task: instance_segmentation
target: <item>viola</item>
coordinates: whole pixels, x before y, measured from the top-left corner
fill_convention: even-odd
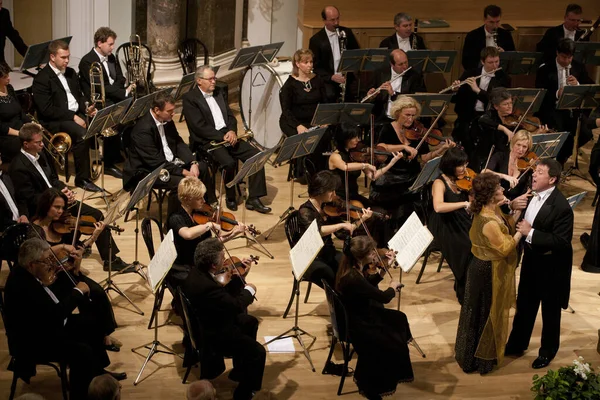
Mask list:
[[[360,218],[362,211],[365,207],[360,201],[356,200],[351,200],[348,202],[348,206],[350,213],[349,217],[347,214],[347,210],[346,203],[343,199],[338,196],[335,196],[332,202],[323,205],[323,211],[327,216],[332,217],[338,217],[347,216],[352,220],[356,220]],[[383,219],[389,219],[389,215],[383,214],[382,213],[373,211],[373,215],[377,216]]]
[[[541,126],[541,120],[538,118],[533,116],[522,119],[522,112],[519,110],[515,110],[511,115],[501,117],[503,125],[507,126],[508,128],[515,129],[524,129],[530,132],[534,132],[538,130]],[[521,121],[519,124],[519,119]]]
[[[67,234],[73,232],[77,226],[77,230],[82,234],[89,235],[93,234],[94,230],[96,229],[95,225],[98,221],[92,216],[80,216],[78,224],[77,222],[77,218],[69,214],[63,214],[59,220],[52,222],[51,227],[56,233],[63,234]],[[117,226],[109,225],[105,225],[105,229],[110,229],[119,234],[125,230]]]
[[[232,280],[235,275],[240,275],[241,277],[245,277],[249,271],[250,267],[245,265],[238,257],[233,256],[233,257],[226,259],[223,264],[222,269],[215,273],[215,279],[221,286],[225,286]],[[257,265],[260,258],[259,256],[250,255],[251,264],[253,263]]]
[[[426,133],[428,129],[421,122],[416,120],[410,127],[405,129],[404,133],[406,138],[413,141],[421,140]],[[442,132],[438,129],[432,129],[425,141],[430,145],[435,146],[448,139],[450,139],[442,136]]]
[[[371,148],[363,143],[359,143],[356,147],[350,150],[350,157],[352,161],[360,163],[371,163]],[[373,151],[375,164],[380,164],[386,162],[389,157],[394,155],[390,152],[386,151],[383,146],[377,145]]]
[[[239,225],[233,213],[222,211],[218,217],[215,210],[210,205],[205,203],[200,209],[193,212],[192,217],[195,222],[200,225],[210,222],[217,222],[217,217],[220,222],[220,226],[223,231],[229,232],[237,225]],[[252,225],[248,225],[247,230],[254,236],[262,234]]]
[[[538,158],[539,158],[535,152],[531,151],[526,154],[526,155],[522,157],[517,160],[517,168],[521,171],[531,168],[537,162]]]
[[[459,176],[455,183],[458,188],[463,191],[469,191],[472,189],[472,185],[473,179],[478,175],[472,169],[468,168],[466,168],[464,174]]]
[[[379,270],[383,269],[387,270],[390,268],[398,268],[399,266],[396,260],[389,260],[387,257],[387,253],[391,250],[384,248],[378,248],[377,252],[379,256],[376,261],[365,265],[363,268],[363,273],[365,276],[377,274]],[[383,265],[379,260],[383,261]]]

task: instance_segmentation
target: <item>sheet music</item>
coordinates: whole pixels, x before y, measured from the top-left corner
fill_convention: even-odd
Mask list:
[[[292,264],[292,268],[294,275],[299,282],[303,275],[316,257],[324,245],[317,223],[315,219],[294,247],[290,251],[290,260]]]
[[[571,208],[574,209],[583,199],[587,193],[587,191],[585,191],[569,197],[567,199]]]
[[[404,272],[409,272],[433,240],[433,236],[427,228],[423,225],[414,211],[403,225],[389,241],[388,245],[390,249],[397,251],[396,260]]]
[[[148,266],[148,280],[153,293],[157,292],[164,278],[172,266],[172,265],[177,257],[177,252],[174,243],[173,231],[169,230],[168,232]]]

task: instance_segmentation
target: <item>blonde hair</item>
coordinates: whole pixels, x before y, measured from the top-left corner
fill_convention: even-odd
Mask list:
[[[515,133],[510,141],[510,149],[512,150],[516,143],[520,141],[527,140],[528,142],[528,151],[532,149],[533,145],[531,133],[526,130],[522,129],[515,132]]]
[[[421,112],[421,105],[415,100],[411,97],[402,95],[404,96],[399,96],[392,104],[390,110],[390,114],[393,119],[396,120],[398,119],[398,116],[401,111],[407,108],[415,108],[417,112],[415,118],[419,116]]]
[[[297,63],[301,62],[303,59],[309,57],[314,59],[314,55],[312,51],[309,49],[300,49],[295,52],[293,56],[293,60],[292,75],[296,77],[300,76],[299,75],[299,69],[297,65]]]
[[[188,176],[181,180],[178,186],[178,197],[180,201],[183,205],[190,205],[191,202],[203,197],[206,192],[206,188],[204,184],[197,178],[192,176]]]

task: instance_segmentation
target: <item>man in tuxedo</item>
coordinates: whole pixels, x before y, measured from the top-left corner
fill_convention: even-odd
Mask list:
[[[69,385],[72,399],[86,399],[89,384],[94,377],[108,372],[104,370],[110,363],[103,341],[104,335],[94,319],[84,314],[73,314],[74,308],[83,306],[88,302],[90,289],[86,283],[80,282],[75,285],[68,296],[63,296],[60,301],[49,287],[53,278],[52,256],[49,244],[37,237],[25,241],[19,249],[18,264],[10,271],[5,288],[5,321],[10,353],[15,359],[14,370],[26,383],[35,373],[35,362],[66,361],[70,369]],[[109,373],[117,379],[126,379],[126,373]]]
[[[209,66],[201,66],[196,72],[195,77],[197,85],[183,96],[183,112],[190,135],[190,147],[192,151],[201,152],[211,148],[210,141],[227,141],[229,146],[221,146],[209,154],[225,170],[225,183],[229,182],[234,178],[238,160],[245,161],[258,153],[258,150],[245,141],[237,141],[237,121],[225,99],[221,89],[216,87],[216,78],[214,70]],[[263,205],[259,198],[267,194],[264,168],[257,173],[249,177],[249,196],[245,205],[247,209],[263,213],[269,213],[272,209]],[[226,205],[232,211],[237,211],[236,187],[226,188]]]
[[[29,223],[27,216],[28,215],[27,206],[23,201],[17,202],[15,195],[14,187],[9,176],[0,170],[0,232],[2,232],[8,227],[16,223]],[[2,164],[2,159],[0,153],[0,167]]]
[[[509,87],[510,83],[510,78],[503,70],[492,72],[499,67],[499,49],[489,46],[480,51],[481,67],[475,67],[464,71],[459,80],[454,82],[456,94],[452,98],[452,102],[455,103],[455,110],[457,117],[452,135],[456,141],[461,143],[469,154],[473,147],[469,135],[470,124],[475,119],[483,115],[487,108],[490,94],[495,87]],[[462,80],[468,83],[459,87],[457,86]],[[474,78],[481,75],[484,75],[477,79]]]
[[[405,52],[411,50],[423,50],[427,49],[425,45],[422,37],[414,32],[414,23],[412,17],[405,13],[401,12],[394,16],[394,28],[396,33],[382,40],[379,46],[381,48],[387,48],[391,50],[398,49],[404,50]],[[416,47],[412,45],[416,43]]]
[[[568,86],[583,84],[593,84],[594,82],[589,76],[584,65],[573,59],[575,51],[575,43],[570,39],[566,38],[560,40],[556,50],[554,60],[541,65],[536,74],[536,88],[542,88],[548,90],[537,115],[543,123],[558,131],[568,131],[569,135],[555,159],[563,165],[573,153],[574,139],[577,127],[577,115],[569,110],[557,110],[557,101],[561,97],[564,86]],[[578,142],[578,147],[583,146],[594,137],[588,127],[582,125]]]
[[[340,17],[340,13],[336,6],[326,6],[321,13],[322,18],[324,22],[324,28],[311,37],[309,43],[309,49],[313,52],[314,72],[323,80],[326,90],[326,94],[330,102],[335,102],[339,101],[341,92],[340,84],[347,84],[346,98],[351,99],[353,90],[350,86],[352,85],[352,74],[348,74],[345,78],[343,74],[337,72],[341,57],[343,44],[337,32],[344,32],[345,36],[345,46],[346,50],[359,49],[359,44],[351,29],[339,25]]]
[[[373,113],[378,121],[386,120],[391,121],[390,110],[391,104],[400,94],[413,94],[417,92],[427,92],[422,75],[414,69],[407,70],[409,65],[407,55],[405,51],[400,49],[394,49],[389,56],[389,65],[382,68],[375,72],[374,83],[376,87],[381,89],[378,95],[370,99],[375,102]],[[373,94],[377,88],[370,88],[367,95]]]
[[[466,35],[463,47],[462,56],[462,65],[465,70],[469,70],[478,66],[480,59],[478,56],[485,47],[497,47],[499,51],[515,51],[514,41],[510,32],[500,27],[501,15],[501,8],[495,5],[488,5],[484,10],[484,25],[471,31]]]
[[[206,186],[211,185],[211,190],[207,192],[206,200],[209,204],[217,201],[211,184],[212,180],[207,165],[203,162],[199,165],[189,147],[180,136],[172,119],[175,111],[175,99],[169,94],[160,93],[154,98],[151,110],[138,120],[132,131],[128,146],[129,156],[125,163],[123,185],[126,190],[132,190],[141,179],[164,163],[164,167],[169,173],[169,179],[166,183],[158,179],[153,187],[169,190],[168,214],[170,215],[178,209],[180,205],[177,195],[178,183],[186,176],[198,177]]]
[[[41,194],[49,188],[55,188],[62,191],[67,197],[69,202],[68,207],[72,206],[73,210],[77,210],[79,205],[74,193],[68,188],[66,184],[59,180],[53,163],[49,160],[43,151],[44,146],[41,127],[33,123],[28,123],[23,125],[19,133],[22,144],[21,152],[12,160],[9,170],[9,174],[15,186],[16,200],[27,204],[29,215],[34,215]],[[104,264],[104,269],[108,271],[109,251],[109,245],[112,246],[112,271],[125,269],[129,265],[115,255],[120,253],[109,229],[104,229],[96,241],[96,245]],[[104,218],[102,212],[84,203],[81,208],[81,215],[92,215],[98,222]]]
[[[582,20],[582,7],[576,4],[569,4],[566,9],[564,17],[564,21],[561,25],[554,27],[548,29],[541,40],[536,44],[536,52],[542,52],[543,56],[542,63],[549,63],[553,61],[556,55],[556,49],[560,40],[564,38],[568,38],[574,41],[578,41],[584,32],[578,28]],[[589,36],[583,40],[585,41],[589,41]]]
[[[32,88],[34,102],[40,121],[44,127],[52,133],[65,132],[72,138],[72,151],[74,156],[76,173],[75,184],[91,192],[98,192],[103,190],[90,181],[90,141],[84,141],[87,127],[85,119],[87,115],[92,115],[95,111],[93,105],[86,107],[86,101],[80,89],[77,74],[73,69],[68,67],[70,56],[69,46],[65,41],[55,40],[50,43],[49,48],[50,58],[48,63],[34,78]]]
[[[28,48],[28,47],[24,42],[19,33],[13,26],[10,17],[10,13],[6,8],[2,8],[3,2],[0,0],[0,64],[6,64],[5,56],[4,53],[6,38],[10,40],[18,52],[23,56],[24,56]]]
[[[237,275],[224,287],[215,280],[226,258],[222,242],[217,238],[209,238],[199,243],[195,251],[195,268],[191,269],[187,279],[182,286],[182,290],[191,304],[204,335],[201,342],[206,344],[201,367],[201,378],[212,379],[224,372],[223,356],[232,357],[234,367],[230,373],[229,378],[240,383],[234,391],[233,399],[239,400],[252,398],[254,392],[261,389],[266,357],[265,348],[256,341],[259,320],[247,313],[247,307],[253,302],[257,287],[249,283],[245,284]],[[245,266],[250,267],[250,259],[244,259]]]
[[[537,358],[531,366],[536,369],[546,367],[556,355],[560,345],[560,330],[561,308],[566,309],[569,303],[570,286],[573,256],[572,244],[574,215],[569,203],[556,186],[560,179],[562,168],[555,159],[541,159],[533,173],[532,188],[535,193],[524,212],[524,219],[517,224],[517,229],[524,237],[524,251],[518,293],[516,311],[510,336],[505,351],[506,355],[522,356],[528,347],[540,304],[542,308],[542,326],[541,346]]]

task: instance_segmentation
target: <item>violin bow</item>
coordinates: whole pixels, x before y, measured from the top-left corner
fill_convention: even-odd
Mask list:
[[[75,224],[73,238],[71,246],[75,247],[76,240],[77,236],[77,231],[79,227],[79,222],[81,214],[82,207],[85,194],[85,188],[84,188],[82,193],[82,197],[78,208],[78,211]]]
[[[489,154],[484,168],[483,169],[483,170],[487,170],[490,160],[495,148],[495,145],[492,145],[491,149]]]
[[[447,109],[449,104],[445,103],[442,109],[430,126],[427,131],[423,136],[421,140],[415,148],[418,151],[424,142],[433,129],[433,128],[438,121]]]
[[[375,115],[371,114],[370,119],[370,136],[371,156],[371,165],[375,165],[375,155],[374,134],[374,116]]]
[[[361,219],[360,220],[362,225],[367,237],[368,237],[374,246],[375,250],[375,252],[380,263],[391,279],[393,280],[393,276],[391,274],[389,270],[383,261],[377,250],[377,245],[370,233],[367,227],[365,222]]]
[[[516,125],[513,130],[513,135],[515,134],[518,129],[520,124],[524,121],[528,113],[531,109],[532,107],[535,103],[541,91],[538,91],[533,100],[530,104],[525,112],[519,119]]]

